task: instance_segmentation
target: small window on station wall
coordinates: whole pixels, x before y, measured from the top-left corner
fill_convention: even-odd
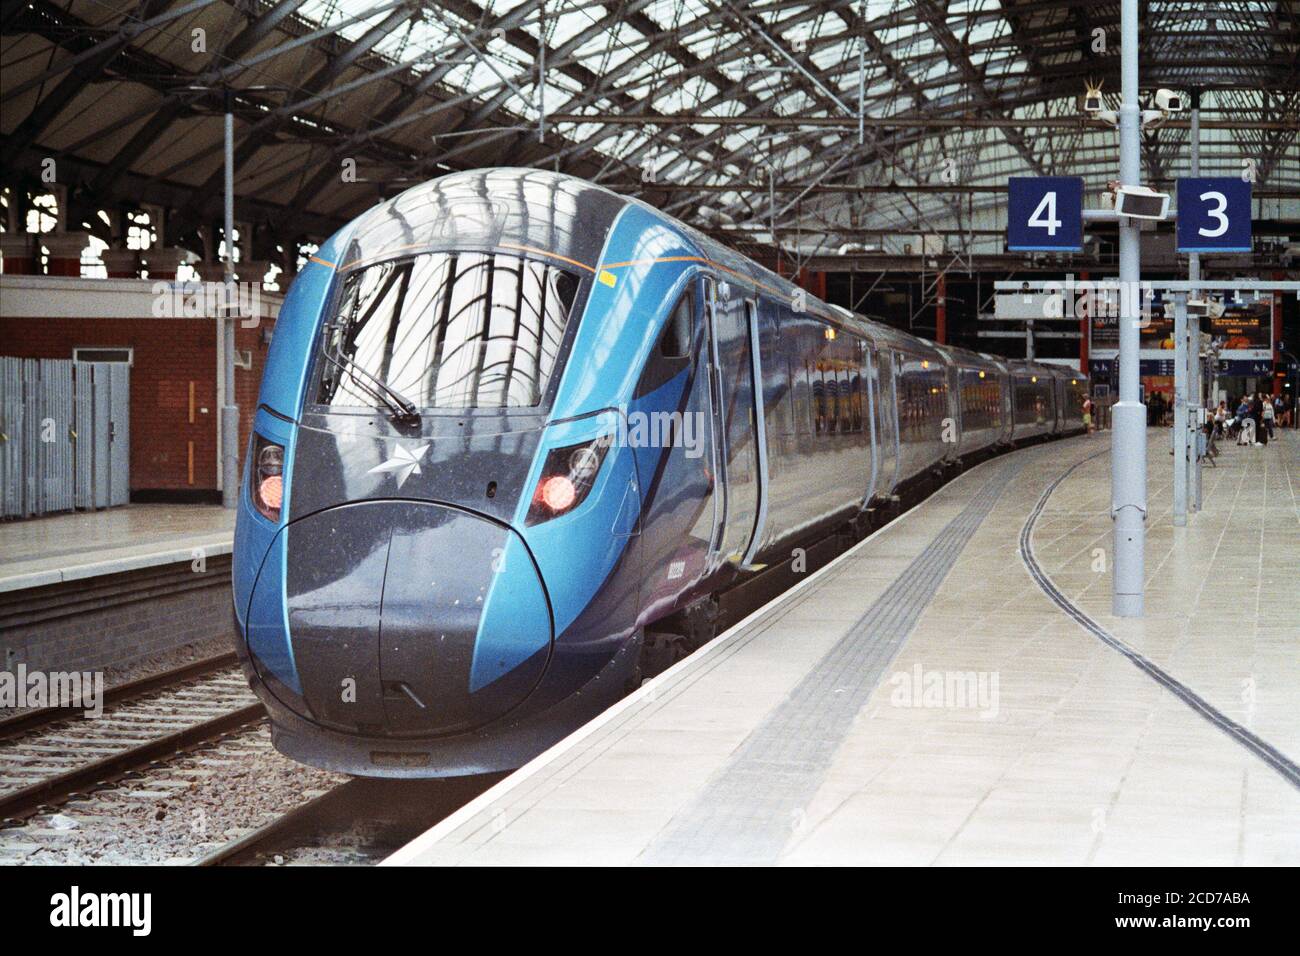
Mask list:
[[[80,362],[101,362],[133,364],[133,348],[126,347],[120,348],[91,347],[87,348],[73,348],[73,360]]]

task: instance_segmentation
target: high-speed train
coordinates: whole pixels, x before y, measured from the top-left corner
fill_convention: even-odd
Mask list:
[[[1073,371],[1000,359],[930,343],[817,300],[791,283],[647,205],[574,178],[534,169],[490,169],[453,174],[410,189],[363,214],[324,244],[296,278],[280,311],[262,383],[238,514],[233,575],[238,650],[251,684],[270,711],[275,747],[299,761],[364,776],[445,776],[516,768],[619,698],[642,678],[647,649],[675,637],[688,649],[710,638],[719,595],[790,558],[793,549],[860,521],[917,483],[1003,446],[1080,431],[1087,380]]]

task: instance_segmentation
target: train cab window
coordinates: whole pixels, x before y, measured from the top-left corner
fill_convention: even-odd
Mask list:
[[[635,392],[635,397],[640,397],[659,388],[689,366],[693,346],[694,324],[694,287],[690,286],[681,296],[669,316],[658,342],[648,358]]]
[[[573,275],[548,263],[507,254],[436,252],[369,265],[346,274],[333,317],[326,323],[320,353],[317,402],[336,407],[375,407],[378,384],[397,391],[420,408],[526,407],[539,405],[558,363],[562,337],[576,299],[579,283]]]

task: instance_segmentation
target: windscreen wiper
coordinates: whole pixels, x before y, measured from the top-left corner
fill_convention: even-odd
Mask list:
[[[412,401],[363,368],[351,357],[338,348],[332,349],[327,345],[323,350],[324,356],[343,373],[347,374],[358,387],[364,392],[378,405],[383,407],[395,423],[407,425],[418,425],[421,420],[417,407]]]

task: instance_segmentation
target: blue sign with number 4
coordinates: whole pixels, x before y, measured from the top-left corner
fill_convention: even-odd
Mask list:
[[[1008,249],[1012,251],[1082,251],[1082,215],[1083,181],[1082,177],[1013,177],[1008,179]]]
[[[1177,179],[1177,251],[1182,252],[1251,252],[1251,184],[1236,177],[1197,177]]]

